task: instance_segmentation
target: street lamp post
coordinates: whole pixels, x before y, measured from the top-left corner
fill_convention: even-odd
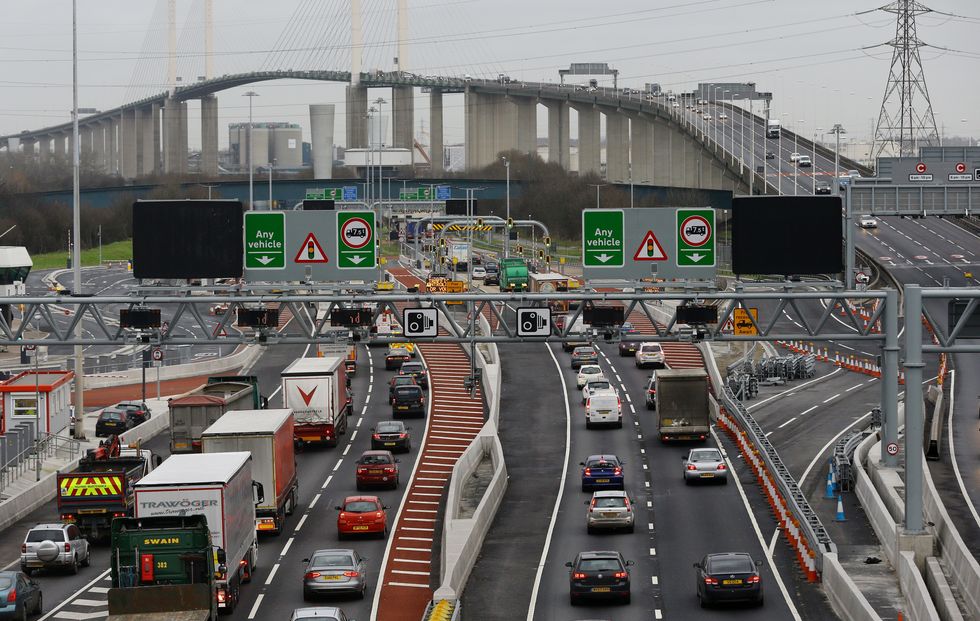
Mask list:
[[[798,122],[801,126],[798,130],[794,131],[794,153],[797,155],[797,159],[794,163],[794,196],[798,195],[798,179],[799,165],[798,156],[799,158],[798,143],[799,131],[802,131],[802,127],[805,123],[805,120],[799,120]]]
[[[253,91],[248,91],[242,95],[249,98],[249,119],[247,135],[248,149],[247,158],[247,162],[249,174],[249,210],[254,209],[253,165],[253,138],[252,134],[253,126],[253,98],[259,94]]]
[[[608,184],[587,184],[591,187],[596,187],[596,208],[599,209],[600,207],[600,188]]]
[[[268,173],[269,171],[268,183],[269,181],[268,194],[268,206],[269,210],[273,210],[273,175],[274,169],[277,159],[273,158],[272,162],[270,163]]]
[[[72,146],[73,172],[73,248],[72,257],[73,279],[73,292],[77,294],[82,292],[80,249],[80,185],[79,174],[80,154],[78,112],[78,64],[77,41],[77,0],[72,1],[72,16],[73,26],[72,37],[73,59],[73,109],[72,120],[73,142]],[[85,436],[83,423],[84,415],[84,356],[82,346],[77,344],[74,348],[75,396],[75,410],[76,414],[74,438],[84,440]],[[76,326],[75,337],[81,339],[83,322],[79,321]]]
[[[502,156],[502,160],[504,161],[506,173],[506,222],[510,223],[510,197],[510,161],[506,156]],[[505,223],[504,250],[504,254],[505,258],[509,258],[510,238],[510,229]]]
[[[840,143],[840,137],[842,133],[846,135],[846,131],[841,124],[837,123],[829,130],[836,135],[835,143],[834,174],[833,187],[834,193],[839,195],[840,191],[839,159]]]

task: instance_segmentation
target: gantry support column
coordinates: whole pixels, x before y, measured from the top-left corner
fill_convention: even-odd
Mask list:
[[[368,137],[367,101],[368,95],[368,88],[357,85],[347,85],[346,90],[346,148],[368,148]]]
[[[120,122],[119,149],[120,173],[124,179],[134,179],[137,174],[137,155],[136,114],[135,109],[127,109],[122,111]]]
[[[543,101],[548,113],[548,162],[557,163],[566,171],[570,169],[570,135],[569,106],[566,102],[556,101]]]
[[[578,114],[578,171],[580,176],[590,173],[601,174],[601,158],[600,115],[598,108],[593,105],[578,105],[572,104]]]
[[[392,108],[393,112],[392,145],[396,148],[406,148],[413,152],[414,146],[414,88],[410,86],[397,86],[392,88]]]
[[[630,179],[630,143],[629,120],[623,112],[610,110],[606,115],[606,154],[607,158],[606,173],[606,179],[615,182],[628,183]],[[634,182],[639,180],[634,174],[633,178]]]
[[[200,165],[200,174],[207,176],[214,177],[218,175],[218,104],[216,96],[210,95],[200,100],[201,108],[201,133],[202,145]]]
[[[436,175],[444,172],[444,153],[443,112],[443,102],[442,91],[433,88],[430,92],[430,138],[429,155],[431,159],[431,174]]]

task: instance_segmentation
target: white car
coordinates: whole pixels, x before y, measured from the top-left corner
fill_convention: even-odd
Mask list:
[[[703,116],[703,119],[707,121],[709,121],[713,119],[712,115],[707,113],[706,112]]]
[[[676,102],[673,102],[672,105],[673,108],[679,108],[680,106],[680,104]]]
[[[579,370],[577,377],[577,388],[582,389],[588,381],[598,379],[606,379],[600,367],[594,364],[584,364]]]
[[[654,365],[660,368],[664,368],[666,364],[665,354],[660,344],[651,342],[644,342],[639,347],[635,355],[635,364],[637,368],[642,368],[650,365]]]
[[[619,394],[608,380],[604,376],[597,379],[589,380],[582,389],[582,404],[585,405],[590,397],[600,393],[611,392],[615,394]]]
[[[870,216],[862,216],[859,218],[858,225],[862,228],[877,228],[878,224],[877,220]]]
[[[796,162],[800,159],[801,155],[801,154],[797,152],[793,152],[790,156],[790,162]]]
[[[801,155],[797,158],[796,162],[799,167],[812,167],[812,163],[810,157],[806,155]]]
[[[718,117],[720,121],[721,120],[726,120],[729,118],[728,117],[727,113],[723,112],[721,112]]]
[[[487,272],[485,267],[481,266],[474,266],[471,271],[471,277],[474,279],[485,279]]]

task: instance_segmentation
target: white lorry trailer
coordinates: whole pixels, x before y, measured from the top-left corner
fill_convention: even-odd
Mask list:
[[[328,356],[320,358],[300,357],[281,372],[283,401],[285,407],[292,410],[295,419],[294,438],[303,443],[320,443],[336,447],[340,435],[345,434],[350,410],[347,404],[347,375],[343,357]]]

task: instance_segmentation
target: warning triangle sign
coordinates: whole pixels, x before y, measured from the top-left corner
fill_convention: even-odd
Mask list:
[[[329,260],[315,236],[311,231],[308,235],[299,249],[294,259],[294,263],[327,263]]]
[[[635,253],[633,257],[633,261],[663,261],[668,259],[668,258],[660,243],[657,239],[652,231],[648,231]]]

